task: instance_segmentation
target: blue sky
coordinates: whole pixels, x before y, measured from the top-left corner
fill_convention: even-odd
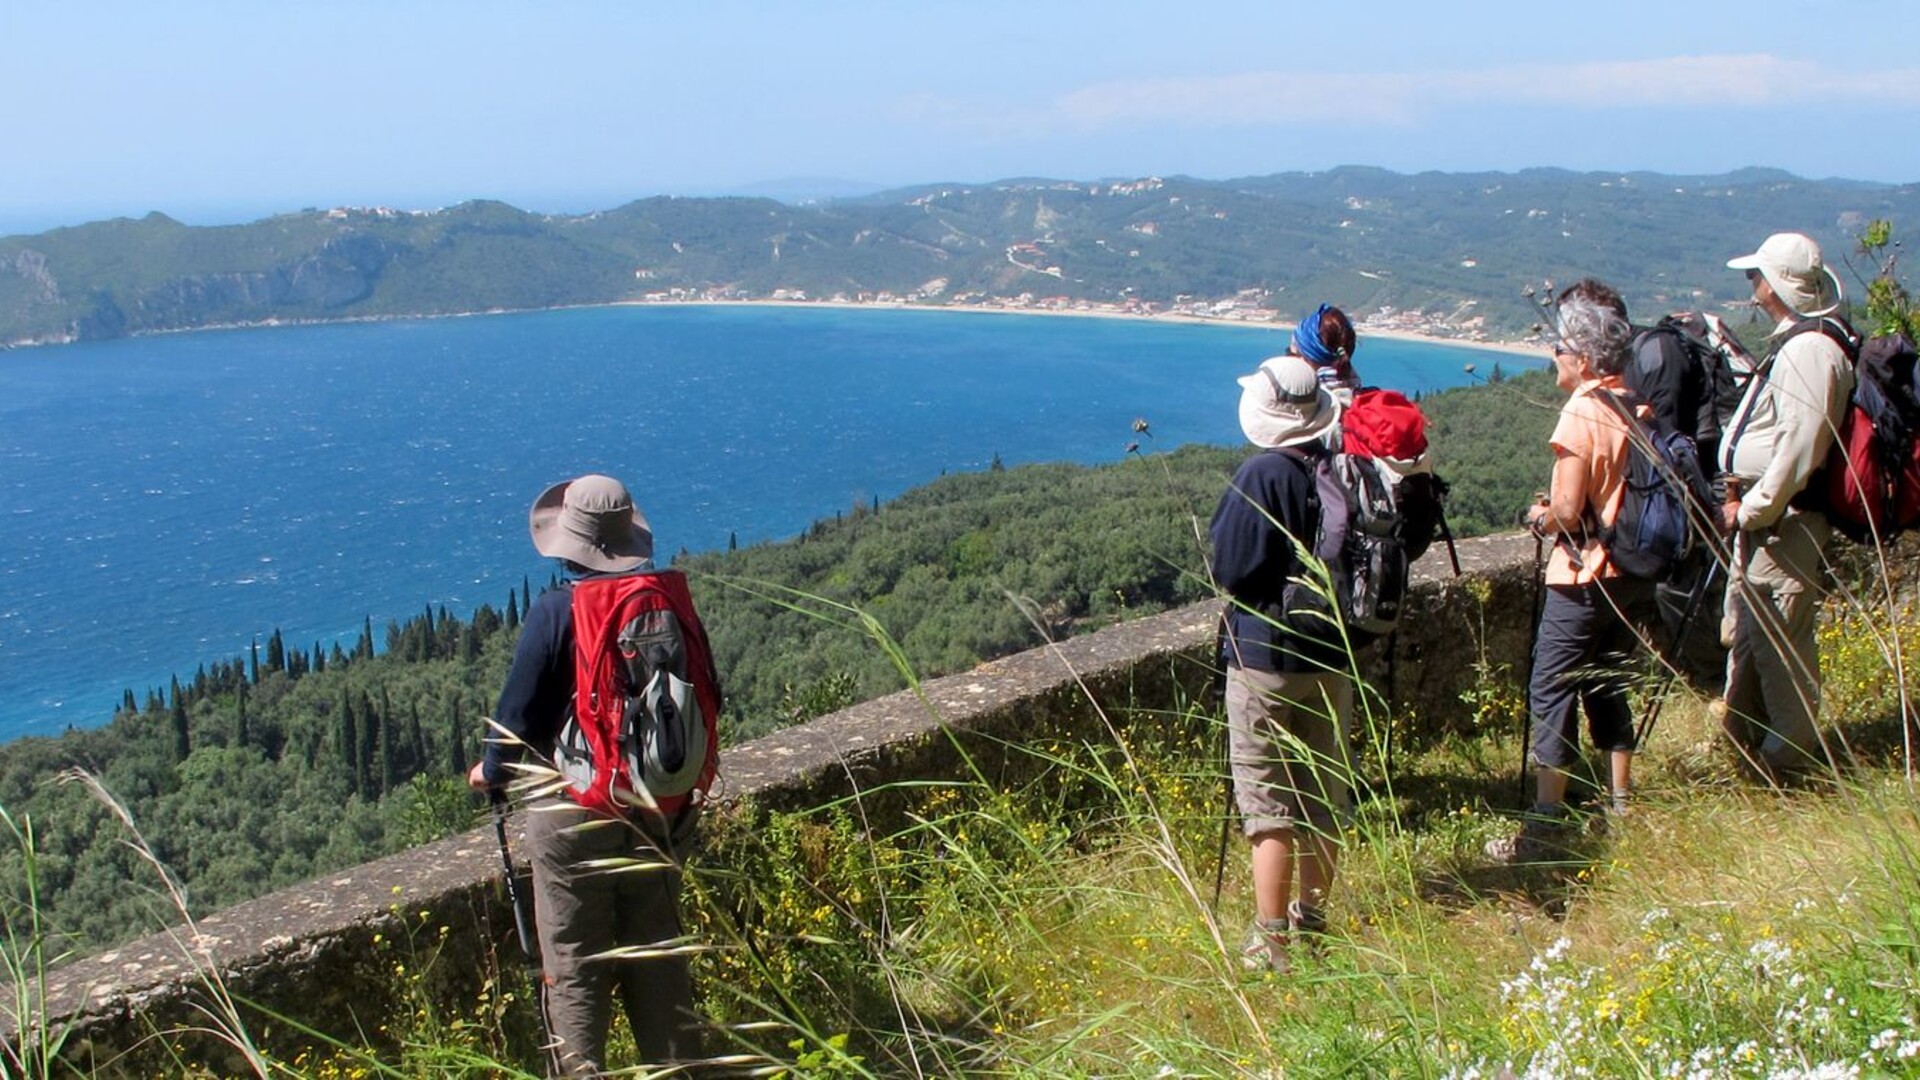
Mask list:
[[[0,235],[158,209],[193,224],[238,221],[309,206],[366,205],[425,208],[485,197],[554,213],[606,208],[647,194],[729,194],[806,177],[889,185],[1031,176],[1079,179],[1184,174],[1215,179],[1363,163],[1404,171],[1510,170],[1532,166],[1701,173],[1765,164],[1809,176],[1920,182],[1920,6],[1909,0],[1494,4],[1348,0],[1344,3],[974,2],[958,4],[659,2],[257,3],[0,1]]]

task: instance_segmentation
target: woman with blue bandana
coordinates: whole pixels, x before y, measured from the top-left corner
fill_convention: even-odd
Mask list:
[[[1342,310],[1330,304],[1321,303],[1316,310],[1296,324],[1288,352],[1306,360],[1313,365],[1319,383],[1345,405],[1350,405],[1361,384],[1350,360],[1358,342],[1351,321]]]

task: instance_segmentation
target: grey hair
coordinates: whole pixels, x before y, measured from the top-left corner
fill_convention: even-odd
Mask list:
[[[1568,348],[1584,356],[1597,374],[1604,376],[1616,375],[1625,369],[1634,332],[1619,294],[1608,286],[1589,278],[1579,282],[1562,292],[1556,304],[1558,335]]]

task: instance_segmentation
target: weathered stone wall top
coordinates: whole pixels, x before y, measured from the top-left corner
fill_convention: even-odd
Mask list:
[[[78,1018],[81,1045],[106,1056],[177,1015],[204,989],[205,971],[218,969],[236,994],[325,1032],[351,1037],[356,1021],[371,1031],[392,990],[390,973],[372,959],[376,944],[426,919],[449,928],[443,947],[473,972],[491,945],[511,939],[512,921],[494,888],[502,866],[493,829],[486,827],[270,894],[201,919],[195,931],[179,927],[56,969],[48,981],[45,1016]],[[948,734],[965,731],[1013,741],[1043,728],[1091,730],[1097,719],[1089,705],[1168,704],[1171,694],[1195,694],[1211,680],[1219,601],[1208,601],[994,661],[723,751],[719,798],[771,808],[808,807],[891,780],[958,776],[962,763]],[[1511,658],[1524,654],[1535,548],[1532,539],[1518,534],[1459,542],[1463,579],[1452,576],[1444,545],[1438,545],[1417,565],[1415,599],[1390,649],[1375,649],[1368,663],[1392,708],[1412,708],[1424,723],[1442,726],[1472,671],[1461,651],[1472,646]]]

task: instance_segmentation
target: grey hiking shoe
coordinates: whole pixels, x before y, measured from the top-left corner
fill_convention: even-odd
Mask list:
[[[1291,943],[1288,920],[1283,918],[1265,922],[1256,920],[1242,946],[1240,956],[1243,967],[1250,971],[1286,974],[1291,968],[1287,953]]]
[[[1324,956],[1328,924],[1324,908],[1293,900],[1288,907],[1288,920],[1293,940],[1315,957]]]

